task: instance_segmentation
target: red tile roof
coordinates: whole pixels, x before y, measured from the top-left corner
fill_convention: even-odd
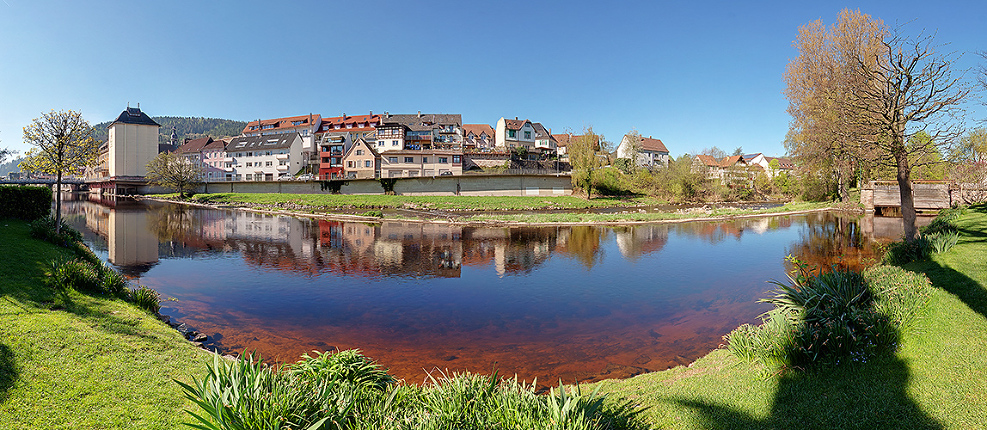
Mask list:
[[[331,131],[335,129],[342,130],[349,130],[364,131],[371,130],[381,123],[381,115],[367,114],[369,115],[345,116],[323,118],[317,131]],[[345,129],[348,124],[352,124],[352,129]],[[357,130],[359,128],[362,130]]]
[[[266,131],[287,129],[313,125],[308,121],[316,122],[320,120],[321,116],[310,114],[308,115],[262,120],[248,122],[242,133],[259,132]],[[263,129],[263,126],[273,125],[273,127],[268,129]],[[301,121],[300,125],[294,125],[291,123]]]
[[[570,133],[566,133],[564,134],[552,134],[552,137],[557,141],[557,147],[564,147],[568,146],[572,142],[582,136],[580,135],[574,135]]]
[[[738,155],[734,156],[731,156],[727,157],[723,160],[721,162],[720,166],[723,167],[729,167],[733,166],[739,162],[743,157],[742,155]]]
[[[641,142],[641,149],[644,150],[656,152],[661,152],[668,153],[669,151],[660,139],[654,139],[650,137],[642,137]]]
[[[485,132],[489,138],[493,139],[495,133],[493,127],[487,124],[463,124],[463,128],[464,136],[468,136],[472,132],[475,136],[479,136]]]
[[[721,167],[721,161],[709,155],[698,154],[700,155],[696,155],[696,158],[705,165],[709,167]]]

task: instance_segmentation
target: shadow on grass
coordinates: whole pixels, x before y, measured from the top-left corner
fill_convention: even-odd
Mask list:
[[[7,345],[0,343],[0,404],[3,404],[7,399],[9,391],[17,380],[19,376],[19,372],[17,366],[15,358],[12,351]]]
[[[699,415],[694,423],[697,427],[710,429],[767,428],[869,429],[880,428],[939,429],[944,427],[920,409],[906,392],[909,378],[908,368],[902,360],[890,355],[883,355],[862,363],[855,363],[803,372],[791,372],[781,377],[769,416],[763,419],[733,408],[699,399],[674,399],[676,403],[694,409]]]

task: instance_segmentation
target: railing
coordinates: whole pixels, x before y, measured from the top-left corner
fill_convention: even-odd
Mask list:
[[[495,170],[473,171],[463,172],[464,175],[542,175],[567,176],[571,174],[572,171],[551,169],[507,169],[503,170]]]

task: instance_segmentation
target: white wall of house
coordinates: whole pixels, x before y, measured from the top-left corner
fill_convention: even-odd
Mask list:
[[[118,122],[110,125],[108,137],[108,146],[109,176],[146,176],[147,172],[146,165],[158,155],[158,138],[159,126],[153,125],[141,125]]]

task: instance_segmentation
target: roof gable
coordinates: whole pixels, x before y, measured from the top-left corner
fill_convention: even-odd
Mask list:
[[[207,145],[213,142],[212,137],[204,137],[190,140],[178,148],[177,151],[179,153],[193,153],[202,151]]]
[[[160,127],[160,124],[157,123],[144,113],[138,108],[133,108],[129,107],[124,111],[122,112],[114,122],[109,125],[112,125],[118,123],[155,126]]]
[[[642,137],[641,142],[640,149],[642,150],[654,152],[668,153],[669,151],[660,139],[656,139],[649,137]]]
[[[297,133],[282,133],[278,134],[259,136],[243,136],[232,139],[226,146],[226,152],[243,151],[249,151],[290,148],[296,141],[300,141],[302,137]]]

